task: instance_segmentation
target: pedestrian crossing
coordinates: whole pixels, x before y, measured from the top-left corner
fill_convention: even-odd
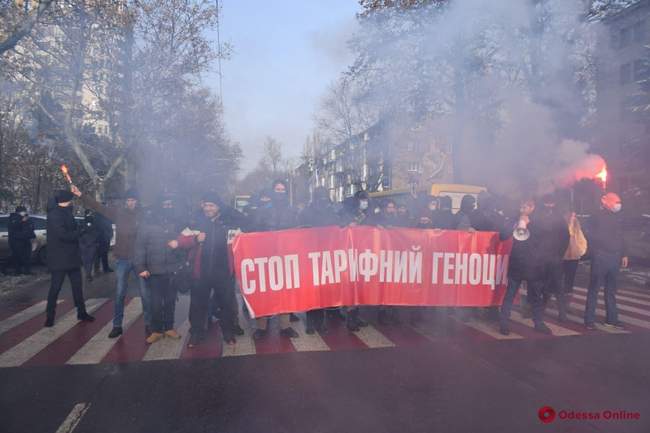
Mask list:
[[[617,297],[620,320],[627,325],[626,329],[610,328],[597,323],[595,331],[588,331],[582,325],[587,290],[577,286],[570,297],[568,321],[560,323],[556,320],[558,312],[552,302],[546,309],[546,322],[554,335],[549,336],[534,332],[532,319],[523,316],[519,308],[513,309],[511,333],[506,336],[499,334],[497,323],[481,318],[462,319],[448,312],[446,308],[425,309],[423,320],[415,324],[405,323],[395,326],[381,325],[372,320],[376,316],[375,309],[367,308],[362,314],[372,323],[356,332],[350,334],[340,318],[328,319],[328,332],[309,335],[305,332],[304,315],[300,314],[301,322],[292,323],[300,338],[288,339],[280,337],[277,323],[271,322],[268,336],[262,340],[253,340],[254,321],[242,315],[238,318],[245,335],[238,336],[236,344],[223,344],[218,326],[211,327],[206,343],[194,348],[187,348],[190,325],[188,318],[189,297],[180,295],[176,309],[176,326],[182,337],[177,340],[166,338],[152,345],[145,344],[144,323],[140,298],[127,299],[124,312],[123,335],[119,338],[109,340],[108,335],[112,328],[113,300],[105,298],[87,299],[87,310],[98,319],[91,323],[78,321],[71,299],[59,300],[57,320],[52,328],[43,328],[45,303],[41,301],[9,314],[4,314],[0,324],[0,368],[51,365],[82,365],[106,363],[142,362],[176,359],[193,359],[246,356],[276,353],[395,348],[425,344],[446,339],[463,339],[493,341],[573,337],[602,334],[627,334],[633,332],[647,332],[650,328],[650,294],[629,290],[619,290]],[[600,323],[605,319],[604,300],[601,292],[596,311]]]

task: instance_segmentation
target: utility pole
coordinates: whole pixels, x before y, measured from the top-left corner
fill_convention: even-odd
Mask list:
[[[216,8],[216,28],[217,34],[218,56],[218,64],[219,86],[219,94],[220,108],[223,114],[223,97],[222,74],[222,55],[220,39],[220,5],[219,0],[215,0]]]

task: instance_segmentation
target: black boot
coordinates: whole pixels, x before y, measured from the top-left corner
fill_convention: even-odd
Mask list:
[[[50,327],[54,326],[54,317],[52,316],[48,316],[46,319],[44,326],[46,327]]]
[[[123,329],[120,327],[113,327],[113,328],[107,337],[111,339],[116,338],[123,334]]]
[[[94,322],[95,320],[95,318],[86,312],[85,311],[83,312],[78,313],[77,317],[79,321],[90,322]]]

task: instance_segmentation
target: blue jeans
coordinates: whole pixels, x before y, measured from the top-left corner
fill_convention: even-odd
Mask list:
[[[616,302],[617,277],[620,269],[621,256],[617,254],[596,253],[592,259],[591,264],[590,279],[585,310],[585,316],[584,320],[587,325],[595,323],[595,313],[600,286],[604,285],[605,302],[607,323],[618,323],[618,314]]]
[[[534,281],[528,280],[528,293],[526,299],[532,309],[534,324],[543,323],[543,316],[544,304],[542,295],[543,285],[543,281]],[[516,295],[523,280],[521,279],[509,277],[506,292],[500,310],[500,320],[501,324],[508,324],[511,314],[512,306]]]
[[[131,272],[135,273],[134,263],[130,260],[124,259],[118,259],[115,264],[116,268],[116,272],[117,284],[113,323],[113,327],[122,327],[124,312],[124,302],[128,286],[128,280]],[[139,282],[139,289],[142,305],[144,319],[146,327],[150,327],[151,321],[150,295],[147,287],[146,282],[143,278],[137,277]]]

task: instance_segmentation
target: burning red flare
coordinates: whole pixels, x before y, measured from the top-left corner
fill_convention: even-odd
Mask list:
[[[607,167],[605,166],[604,165],[600,172],[596,175],[596,178],[600,179],[603,184],[603,187],[606,187],[608,173],[607,171]]]
[[[62,164],[60,168],[63,174],[63,175],[69,184],[72,184],[72,180],[69,174],[69,171],[66,165],[64,164]]]

